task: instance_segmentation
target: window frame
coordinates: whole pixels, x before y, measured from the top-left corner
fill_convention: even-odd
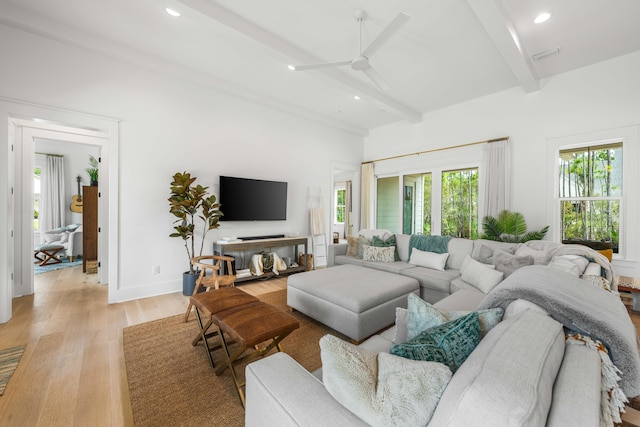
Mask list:
[[[374,192],[374,218],[377,225],[377,187],[378,179],[398,176],[398,206],[402,207],[402,197],[404,193],[404,175],[432,174],[431,235],[441,235],[442,206],[441,202],[442,192],[442,172],[457,170],[478,169],[478,232],[481,236],[481,217],[484,210],[485,186],[485,144],[479,144],[470,146],[434,151],[427,156],[419,155],[380,162],[375,164]],[[398,216],[398,223],[396,227],[398,231],[403,230],[402,219],[402,211]]]
[[[551,189],[547,212],[547,221],[551,224],[550,231],[547,236],[554,241],[560,242],[562,238],[561,207],[561,201],[569,198],[559,198],[559,176],[557,167],[560,151],[622,143],[623,147],[622,176],[622,196],[597,197],[598,200],[613,199],[620,199],[619,228],[619,240],[618,253],[613,254],[614,261],[623,262],[640,254],[640,244],[628,236],[637,235],[640,231],[638,221],[628,220],[634,217],[633,212],[640,208],[640,197],[636,188],[632,191],[632,183],[640,182],[640,173],[637,168],[632,168],[633,163],[640,161],[640,150],[638,146],[640,126],[633,126],[564,137],[552,138],[548,140],[548,160]],[[590,197],[581,200],[594,199]]]

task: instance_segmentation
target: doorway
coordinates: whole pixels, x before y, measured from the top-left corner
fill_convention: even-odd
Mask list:
[[[65,248],[58,253],[63,262],[59,263],[54,260],[46,267],[33,263],[34,274],[81,264],[83,271],[86,271],[86,261],[97,258],[87,255],[98,253],[92,237],[97,235],[96,221],[90,221],[95,225],[87,230],[87,214],[92,220],[98,207],[95,199],[87,200],[83,193],[90,190],[99,190],[98,185],[90,189],[90,176],[86,170],[92,168],[90,159],[100,159],[101,146],[94,144],[91,137],[84,143],[36,138],[34,142],[35,149],[34,158],[35,163],[34,180],[34,217],[33,221],[34,246],[45,245],[61,245]],[[56,164],[61,166],[56,175],[52,173],[56,168]],[[60,232],[61,227],[68,227],[68,231]],[[46,185],[47,182],[55,182],[56,186]],[[84,214],[85,207],[90,209]]]

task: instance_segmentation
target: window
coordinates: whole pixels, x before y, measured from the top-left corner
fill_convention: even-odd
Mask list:
[[[34,231],[37,232],[40,230],[39,225],[40,205],[41,193],[41,169],[38,165],[34,169]]]
[[[403,208],[403,234],[423,234],[427,235],[431,234],[431,219],[432,215],[431,211],[432,173],[404,175]]]
[[[393,233],[399,232],[398,227],[400,222],[399,214],[400,212],[398,204],[399,198],[399,176],[378,178],[377,183],[376,228],[388,230]]]
[[[478,239],[478,168],[471,168],[469,169],[446,171],[442,172],[442,184],[441,235],[445,235],[464,238]]]
[[[623,144],[619,142],[610,144],[559,150],[558,166],[559,184],[558,192],[560,204],[560,220],[563,240],[611,241],[614,253],[619,253],[620,221],[620,214],[622,207],[622,184]]]
[[[336,223],[344,224],[346,216],[346,189],[342,188],[336,188],[334,196],[335,200],[335,207],[336,211],[335,213]]]

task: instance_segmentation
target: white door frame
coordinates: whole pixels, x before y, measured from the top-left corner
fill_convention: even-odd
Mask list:
[[[22,119],[14,119],[16,140],[15,149],[21,148],[21,175],[16,181],[14,193],[22,198],[21,203],[14,206],[16,212],[14,219],[20,238],[15,240],[16,247],[15,256],[14,295],[29,295],[34,293],[33,262],[33,226],[29,213],[33,211],[33,178],[35,143],[35,139],[43,139],[92,145],[99,147],[101,159],[100,172],[105,171],[101,176],[108,182],[108,162],[102,159],[102,153],[108,145],[108,135],[103,132],[99,132],[57,125],[44,124]],[[102,232],[98,234],[98,259],[100,266],[98,273],[98,283],[108,283],[108,273],[107,268],[103,268],[102,262],[103,254],[108,253],[108,239],[103,239]],[[99,204],[98,227],[102,230],[105,226],[100,214],[108,212],[103,207],[103,198],[99,197]],[[99,189],[100,193],[106,192],[101,185]]]
[[[0,98],[0,119],[0,140],[0,151],[8,154],[0,157],[0,170],[5,169],[6,173],[0,175],[0,199],[7,200],[7,210],[0,209],[0,224],[7,224],[0,228],[0,270],[4,276],[0,283],[0,324],[10,321],[12,313],[12,298],[33,291],[32,279],[30,284],[17,283],[16,278],[22,279],[25,263],[32,263],[33,233],[31,221],[23,220],[33,215],[24,212],[25,203],[31,206],[32,198],[18,191],[28,170],[31,184],[33,172],[33,147],[25,147],[33,143],[23,144],[23,132],[27,137],[27,141],[35,135],[46,131],[59,134],[51,139],[60,139],[60,134],[65,134],[63,140],[80,142],[81,137],[95,138],[93,142],[101,141],[100,191],[102,196],[99,205],[99,224],[101,228],[99,248],[101,266],[99,270],[101,283],[108,282],[109,303],[115,302],[118,288],[119,270],[118,248],[119,244],[119,196],[118,191],[119,169],[119,120],[28,103],[20,101]],[[30,160],[27,165],[22,161],[25,149]],[[29,233],[25,232],[28,223]],[[30,184],[29,194],[33,191]]]

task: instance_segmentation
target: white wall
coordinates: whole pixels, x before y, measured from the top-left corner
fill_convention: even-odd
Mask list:
[[[640,52],[631,54],[551,78],[542,82],[542,90],[526,95],[519,87],[426,114],[420,124],[396,123],[373,130],[365,142],[364,161],[510,135],[512,146],[512,209],[523,213],[531,230],[550,224],[550,205],[553,201],[553,175],[548,157],[549,141],[557,138],[631,126],[640,125]],[[640,276],[638,244],[633,244],[627,252],[626,259],[614,262],[618,272],[624,275]],[[624,220],[627,241],[636,241],[640,231],[640,208],[636,201],[635,206],[627,206],[629,214]],[[625,181],[629,194],[640,194],[639,179]],[[628,158],[629,163],[635,170],[640,161],[637,148],[633,146],[634,158]]]
[[[288,181],[288,221],[245,223],[226,223],[209,235],[205,253],[211,253],[210,242],[229,235],[288,234],[307,235],[309,228],[307,201],[308,190],[322,188],[326,197],[325,206],[330,206],[332,166],[335,162],[359,164],[362,159],[362,137],[317,124],[199,85],[187,82],[90,52],[0,25],[0,97],[102,116],[120,118],[119,193],[119,262],[117,301],[181,290],[181,273],[189,267],[182,240],[169,238],[173,220],[168,210],[169,183],[174,172],[189,171],[217,195],[219,175]],[[0,135],[0,152],[7,151],[7,135]],[[5,196],[7,178],[3,175],[0,179],[1,196]],[[9,213],[1,212],[0,223],[8,221]],[[153,265],[160,265],[160,274],[152,275]],[[6,259],[9,248],[3,247],[0,253]],[[327,211],[326,228],[330,230]]]

